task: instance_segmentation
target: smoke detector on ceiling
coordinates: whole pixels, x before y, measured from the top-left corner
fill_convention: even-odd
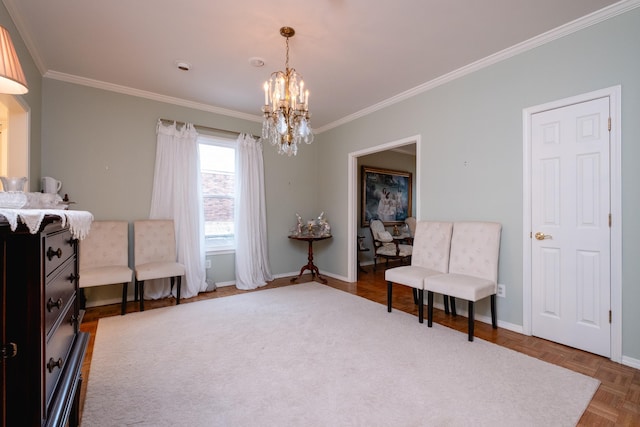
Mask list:
[[[252,57],[248,59],[250,64],[251,65],[255,67],[262,67],[265,65],[265,61],[263,58],[257,57]]]
[[[182,71],[189,71],[191,67],[191,64],[187,62],[183,61],[175,61],[175,64],[178,69]]]

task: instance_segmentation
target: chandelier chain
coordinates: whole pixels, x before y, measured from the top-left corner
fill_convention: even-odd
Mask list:
[[[285,71],[288,71],[289,69],[289,37],[286,37],[286,50],[285,67]]]

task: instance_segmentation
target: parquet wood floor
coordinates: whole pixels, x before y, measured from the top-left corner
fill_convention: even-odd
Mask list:
[[[640,426],[640,370],[615,363],[605,358],[541,339],[524,335],[500,328],[494,331],[489,324],[476,322],[474,336],[592,377],[601,381],[601,385],[579,422],[578,426]],[[367,273],[360,274],[358,282],[348,283],[327,277],[330,286],[386,305],[386,285],[383,268],[378,268],[377,272],[372,272],[372,266],[367,266]],[[120,315],[120,304],[87,308],[80,329],[91,334],[82,372],[84,380],[81,391],[81,407],[84,402],[91,363],[95,334],[99,318]],[[394,286],[393,308],[417,315],[417,308],[414,304],[411,290],[403,286]],[[465,332],[467,331],[467,317],[445,315],[443,311],[434,309],[434,322]],[[182,300],[181,304],[213,298],[220,298],[252,291],[241,291],[232,286],[220,288],[214,292],[204,293],[192,298]],[[168,299],[144,302],[147,310],[175,304],[175,299]],[[288,278],[277,279],[260,289],[266,289],[292,285]],[[129,302],[127,312],[137,311],[137,304]],[[304,283],[312,280],[311,275],[305,275],[298,282]]]

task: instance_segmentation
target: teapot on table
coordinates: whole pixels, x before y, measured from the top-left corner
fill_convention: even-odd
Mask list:
[[[28,179],[25,177],[0,177],[0,180],[2,183],[4,191],[8,192],[9,191],[16,191],[23,192],[26,183]]]

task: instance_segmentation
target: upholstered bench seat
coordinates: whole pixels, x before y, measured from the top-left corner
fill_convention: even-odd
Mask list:
[[[492,327],[497,329],[496,306],[496,301],[499,255],[501,232],[501,223],[476,221],[472,222],[455,222],[451,239],[448,274],[425,277],[423,289],[427,291],[428,319],[428,326],[432,326],[433,316],[433,295],[437,293],[449,296],[451,303],[453,316],[456,314],[455,305],[455,298],[460,298],[468,301],[468,340],[473,342],[474,328],[474,303],[489,296],[491,308]]]
[[[134,221],[134,248],[135,292],[139,303],[140,311],[144,311],[144,284],[146,280],[169,278],[172,292],[176,283],[176,304],[180,304],[181,281],[186,272],[185,266],[177,261],[177,255],[175,231],[175,225],[173,220],[150,219]]]
[[[149,263],[141,264],[136,265],[136,279],[139,281],[154,279],[158,278],[183,276],[185,273],[185,267],[181,264],[173,262],[153,262]]]
[[[477,301],[495,294],[496,290],[496,285],[494,281],[477,277],[461,274],[449,273],[447,274],[431,275],[429,278],[429,285],[428,290],[439,294],[448,295],[470,301]]]
[[[441,275],[443,271],[440,271],[424,267],[413,265],[409,265],[407,266],[402,266],[389,269],[385,271],[385,280],[419,289],[423,289],[424,279],[425,277],[437,275]]]
[[[83,309],[86,304],[84,288],[107,285],[122,284],[122,292],[121,315],[126,314],[126,307],[128,283],[132,281],[133,271],[129,266],[128,235],[129,225],[127,221],[118,220],[114,221],[101,220],[93,222],[86,238],[80,241],[79,246],[80,263],[79,268],[79,288],[81,288],[81,305]]]
[[[132,281],[132,271],[129,267],[121,266],[103,266],[99,267],[91,267],[83,269],[82,272],[80,287],[90,287],[108,284],[125,283]]]
[[[411,265],[386,269],[385,276],[387,283],[387,298],[388,312],[392,312],[392,293],[393,283],[412,287],[415,301],[418,305],[418,321],[423,324],[424,296],[424,282],[425,278],[436,275],[440,275],[448,272],[450,245],[453,223],[449,222],[417,221],[413,242],[413,252]]]
[[[460,298],[468,301],[468,339],[472,342],[474,331],[474,303],[489,296],[491,305],[492,327],[497,328],[495,300],[497,289],[498,264],[501,232],[501,224],[493,222],[441,222],[417,221],[411,265],[389,269],[384,273],[387,284],[387,301],[388,311],[392,312],[392,287],[394,283],[412,287],[418,308],[418,322],[423,323],[423,292],[427,290],[428,326],[432,327],[433,317],[433,302],[434,294],[443,294],[445,313],[449,313],[449,300],[454,317],[456,315],[455,298]]]

